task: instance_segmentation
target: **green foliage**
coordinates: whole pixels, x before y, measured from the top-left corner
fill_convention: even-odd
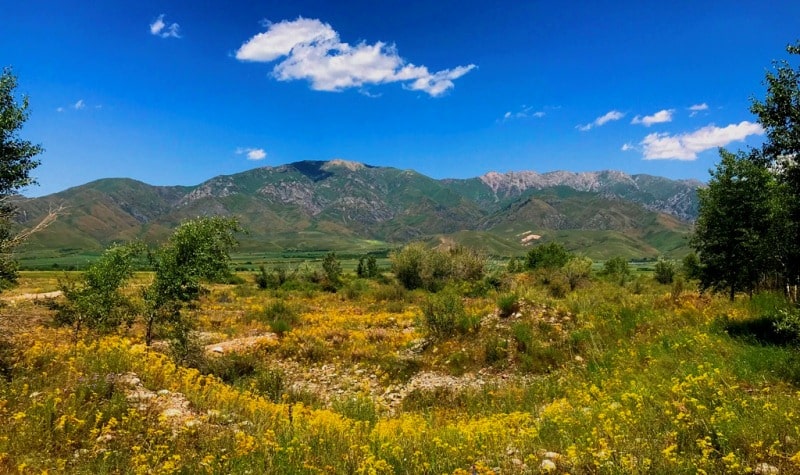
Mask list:
[[[342,268],[339,260],[334,252],[327,253],[323,259],[322,266],[325,277],[326,287],[334,289],[341,285]]]
[[[571,290],[573,290],[585,284],[589,281],[591,274],[592,261],[590,258],[582,256],[574,256],[563,266],[562,270],[567,280]]]
[[[357,266],[356,273],[359,278],[377,278],[380,274],[377,263],[377,260],[374,255],[369,255],[360,257]]]
[[[277,300],[266,307],[260,319],[269,324],[272,331],[280,336],[291,330],[292,326],[298,322],[298,314],[297,310],[287,304],[282,300]]]
[[[391,254],[392,269],[400,283],[409,290],[424,288],[431,291],[437,291],[441,289],[449,282],[476,282],[484,278],[486,265],[486,257],[484,253],[459,246],[448,251],[435,249],[428,249],[421,243],[412,243],[398,251]]]
[[[233,234],[240,230],[234,218],[214,217],[202,217],[182,223],[171,236],[166,244],[151,255],[155,276],[153,282],[143,293],[146,306],[146,344],[151,344],[153,325],[166,323],[171,325],[173,338],[179,346],[185,346],[192,325],[189,320],[182,318],[181,309],[187,304],[199,298],[202,288],[202,282],[219,282],[230,278],[230,251],[238,244]]]
[[[615,257],[604,262],[603,268],[601,274],[611,281],[616,282],[622,285],[628,280],[630,279],[631,273],[629,262],[625,259],[621,257]]]
[[[460,296],[456,293],[452,291],[445,291],[438,294],[430,295],[422,305],[422,309],[425,326],[429,333],[438,337],[448,337],[456,334],[459,330],[459,323],[463,322],[467,320],[467,314]]]
[[[654,267],[654,279],[658,282],[662,284],[671,284],[675,277],[676,272],[675,265],[672,261],[661,258],[659,258]]]
[[[681,271],[686,279],[691,280],[699,279],[701,274],[701,266],[699,258],[695,252],[691,252],[685,256],[682,261]]]
[[[277,403],[281,401],[286,389],[285,373],[280,369],[266,368],[258,368],[252,378],[253,384],[253,389],[258,393],[264,396],[273,402]]]
[[[570,259],[571,255],[562,244],[555,242],[539,245],[530,250],[527,254],[525,264],[527,269],[533,270],[538,269],[557,269],[563,267]]]
[[[500,318],[507,318],[520,310],[520,305],[519,296],[515,293],[508,293],[502,294],[497,298],[497,306]]]
[[[103,331],[112,331],[124,322],[131,323],[138,310],[132,300],[121,291],[133,274],[136,257],[142,253],[144,247],[137,243],[132,245],[111,247],[83,273],[79,281],[67,280],[60,283],[60,288],[64,295],[66,302],[57,304],[55,320],[59,324],[72,326],[77,334],[83,327]]]
[[[17,265],[11,253],[24,237],[14,234],[10,229],[11,221],[16,208],[8,198],[22,188],[36,182],[29,174],[41,163],[33,157],[43,152],[43,148],[19,137],[19,131],[29,116],[28,109],[29,103],[27,97],[23,97],[21,103],[16,102],[14,92],[17,86],[17,81],[10,68],[5,68],[0,75],[0,288],[4,288],[16,281],[17,273]]]
[[[753,291],[764,272],[768,272],[771,249],[768,233],[772,226],[773,194],[775,187],[775,181],[769,170],[755,163],[745,153],[733,154],[720,149],[721,161],[713,172],[707,188],[698,190],[700,201],[700,213],[691,243],[703,263],[700,274],[700,284],[703,289],[727,290],[732,300],[737,290]]]

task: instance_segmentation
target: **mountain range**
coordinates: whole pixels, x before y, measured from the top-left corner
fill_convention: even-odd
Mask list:
[[[195,186],[154,186],[127,178],[102,179],[44,197],[19,199],[18,223],[22,228],[33,225],[52,208],[62,207],[66,212],[45,230],[31,236],[20,253],[98,251],[115,242],[134,240],[157,241],[165,238],[183,219],[216,214],[237,216],[246,233],[240,238],[242,251],[331,250],[358,251],[392,247],[412,240],[480,246],[495,254],[519,254],[535,242],[557,240],[573,250],[594,258],[680,255],[686,251],[686,238],[698,209],[696,190],[704,184],[695,180],[676,180],[646,175],[630,175],[616,171],[574,173],[561,171],[540,174],[535,172],[490,173],[471,179],[434,179],[414,171],[374,166],[339,159],[327,161],[302,161],[279,166],[258,168],[232,175],[217,176]]]

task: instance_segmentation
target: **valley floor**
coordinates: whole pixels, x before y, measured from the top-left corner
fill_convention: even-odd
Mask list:
[[[731,302],[679,285],[662,285],[643,278],[621,285],[596,278],[556,299],[537,275],[515,274],[501,283],[500,290],[462,285],[457,290],[466,310],[449,331],[433,331],[422,310],[432,297],[425,291],[406,291],[390,280],[350,280],[335,293],[300,287],[260,291],[247,273],[240,284],[214,286],[191,314],[196,327],[191,350],[176,364],[166,340],[146,348],[140,323],[106,336],[54,327],[47,294],[57,289],[53,273],[24,273],[20,288],[5,294],[0,314],[0,473],[352,473],[356,474],[625,473],[800,473],[800,355],[795,345],[772,340],[767,315],[781,305],[777,297],[766,294]]]

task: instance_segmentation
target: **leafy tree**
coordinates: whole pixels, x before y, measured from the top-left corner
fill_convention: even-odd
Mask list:
[[[539,245],[530,250],[526,256],[526,267],[531,270],[538,269],[555,269],[563,267],[569,261],[572,256],[561,243],[552,242],[551,243]]]
[[[122,292],[123,285],[133,276],[135,260],[144,250],[140,243],[131,245],[111,247],[83,273],[80,281],[66,281],[61,283],[60,287],[65,297],[65,303],[57,305],[56,322],[72,326],[76,337],[83,327],[109,332],[125,322],[132,323],[137,310],[132,300]]]
[[[720,149],[721,160],[716,169],[711,171],[712,177],[707,188],[698,190],[700,204],[699,214],[691,244],[701,259],[700,284],[702,289],[727,290],[732,300],[737,290],[752,291],[764,273],[769,270],[768,248],[772,217],[772,205],[771,196],[775,188],[775,180],[767,169],[754,162],[751,157],[741,152],[735,154]]]
[[[751,112],[757,115],[759,122],[765,130],[767,139],[758,154],[753,154],[754,161],[767,167],[775,176],[779,185],[776,189],[777,211],[773,224],[773,257],[777,262],[778,269],[783,275],[787,284],[796,287],[800,282],[800,246],[796,246],[800,239],[800,66],[793,69],[787,60],[774,62],[774,71],[767,73],[765,79],[766,95],[763,101],[752,99]],[[800,55],[800,40],[794,45],[787,46],[787,51],[792,55]]]
[[[29,115],[28,110],[29,102],[27,97],[23,97],[20,103],[15,100],[14,91],[17,85],[17,81],[10,68],[5,68],[0,76],[0,286],[6,286],[16,281],[17,267],[12,255],[13,248],[21,241],[22,236],[13,234],[8,227],[16,209],[10,201],[10,197],[24,187],[36,183],[29,173],[41,163],[33,157],[43,152],[43,148],[19,137],[19,132]]]
[[[340,285],[341,283],[342,268],[339,260],[334,252],[328,252],[323,259],[322,267],[325,274],[327,286],[334,289]]]
[[[682,272],[685,278],[690,280],[699,279],[701,271],[701,264],[699,258],[695,252],[691,252],[685,256],[682,261]]]
[[[379,270],[377,264],[377,259],[372,255],[369,255],[360,257],[357,267],[357,276],[360,278],[376,278],[379,274]]]
[[[151,255],[155,276],[151,285],[144,290],[146,334],[147,346],[152,342],[153,330],[156,324],[171,324],[173,340],[179,348],[186,345],[191,323],[181,316],[181,311],[184,306],[198,299],[203,289],[202,282],[221,282],[231,278],[230,263],[230,252],[237,244],[234,234],[240,229],[236,220],[232,218],[216,217],[205,217],[187,221],[181,224],[170,237],[167,243]]]

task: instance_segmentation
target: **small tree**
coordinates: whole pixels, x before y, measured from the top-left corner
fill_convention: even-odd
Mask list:
[[[771,197],[775,187],[775,181],[769,170],[751,160],[749,156],[741,152],[734,154],[720,149],[721,161],[713,172],[707,188],[698,190],[700,203],[699,214],[691,244],[701,260],[700,284],[702,289],[727,290],[732,301],[737,290],[752,291],[761,278],[773,266],[769,257],[770,231],[773,226],[771,218],[773,209]]]
[[[56,322],[73,327],[76,339],[81,329],[86,328],[104,331],[114,330],[122,323],[132,323],[137,310],[132,300],[122,292],[123,285],[133,276],[135,260],[141,253],[143,248],[139,243],[125,246],[117,246],[107,249],[100,258],[87,269],[79,281],[72,280],[61,282],[60,287],[65,297],[66,302],[57,306]]]
[[[341,264],[336,255],[335,252],[329,252],[324,256],[322,263],[322,267],[325,274],[327,286],[333,289],[341,285],[341,281],[342,269]]]
[[[685,256],[682,261],[682,267],[681,269],[684,276],[687,280],[692,280],[699,279],[701,274],[701,266],[699,258],[695,252],[691,252]]]
[[[377,263],[377,259],[372,255],[368,255],[360,257],[357,267],[357,276],[360,278],[375,278],[380,274]]]
[[[10,222],[17,208],[8,199],[22,188],[35,183],[29,173],[41,163],[34,158],[43,152],[43,148],[19,137],[18,133],[29,116],[28,109],[28,97],[23,97],[20,103],[16,102],[14,95],[17,81],[10,68],[5,68],[0,75],[0,289],[16,281],[17,266],[11,253],[23,237],[15,234],[10,230]]]
[[[172,338],[178,348],[185,347],[192,324],[180,314],[185,305],[199,298],[203,289],[202,282],[220,282],[230,278],[230,252],[237,244],[234,234],[240,229],[235,218],[213,217],[204,217],[184,222],[173,233],[166,244],[151,255],[155,276],[151,285],[144,290],[146,334],[146,345],[151,345],[154,325],[166,323],[172,325]]]

